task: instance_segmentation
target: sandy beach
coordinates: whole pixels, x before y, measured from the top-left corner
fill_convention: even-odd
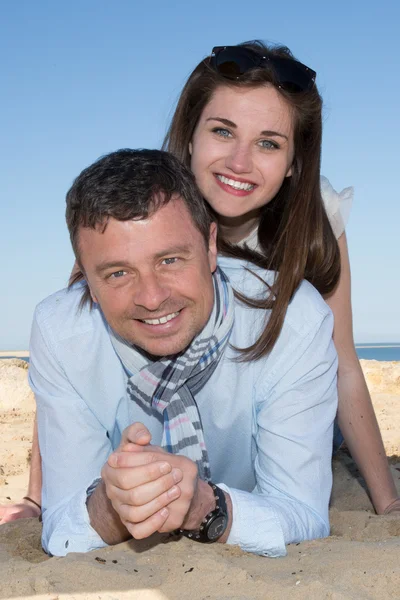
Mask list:
[[[400,599],[400,516],[376,516],[356,467],[346,451],[342,451],[333,461],[334,483],[331,506],[331,536],[325,539],[288,546],[287,558],[269,559],[244,553],[238,548],[218,544],[206,546],[184,539],[175,541],[163,536],[139,543],[133,541],[85,554],[72,554],[64,558],[50,558],[42,551],[40,543],[40,522],[36,519],[22,520],[0,526],[0,598],[30,598],[53,600],[75,599],[117,600],[234,599],[347,600]],[[18,358],[0,361],[0,503],[17,501],[26,491],[34,409],[34,400],[27,384],[27,362]],[[400,493],[400,362],[361,361],[372,396],[392,470]],[[3,356],[17,355],[3,352]]]

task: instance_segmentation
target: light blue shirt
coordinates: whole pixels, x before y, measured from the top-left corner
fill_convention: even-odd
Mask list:
[[[331,463],[333,423],[337,407],[337,357],[332,341],[333,317],[325,302],[311,285],[304,281],[289,306],[279,339],[269,356],[255,362],[234,362],[235,350],[229,346],[209,381],[196,397],[210,460],[212,480],[230,494],[233,507],[233,522],[228,543],[240,545],[246,551],[273,557],[285,555],[285,544],[329,535],[328,506],[332,482]],[[162,424],[159,415],[146,412],[127,396],[127,376],[112,346],[103,315],[97,305],[79,310],[82,288],[77,284],[70,290],[62,290],[44,300],[36,309],[32,329],[29,380],[36,397],[40,446],[43,470],[43,547],[53,555],[62,556],[69,552],[85,552],[106,545],[90,524],[86,505],[87,491],[100,472],[110,453],[118,447],[122,431],[133,422],[140,421],[151,431],[153,444],[161,444]],[[249,308],[236,301],[234,327],[230,341],[233,347],[246,348],[257,339],[269,312]],[[230,279],[233,286],[251,296],[266,292],[264,284],[244,269],[245,263],[221,257],[219,263]],[[273,275],[251,265],[252,269],[271,282]]]

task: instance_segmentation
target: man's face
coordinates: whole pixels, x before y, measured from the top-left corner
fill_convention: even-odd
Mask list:
[[[100,227],[95,229],[81,228],[79,232],[80,256],[93,300],[99,304],[107,321],[114,331],[128,342],[155,356],[173,355],[185,349],[204,327],[210,315],[214,300],[212,274],[216,267],[216,224],[211,225],[209,245],[207,249],[203,236],[194,225],[183,200],[176,197],[144,220],[120,221],[110,218],[104,233]]]

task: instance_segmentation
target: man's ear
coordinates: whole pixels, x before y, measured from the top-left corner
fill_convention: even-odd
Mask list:
[[[192,142],[189,142],[189,153],[191,157],[192,154]]]
[[[70,276],[69,283],[69,285],[76,282],[75,277],[80,274],[81,274],[86,281],[86,284],[89,290],[90,295],[92,300],[94,303],[98,303],[95,295],[90,286],[84,269],[81,261],[80,261],[77,257]]]
[[[213,274],[216,269],[217,265],[217,234],[218,230],[216,222],[212,222],[210,226],[209,245],[208,250],[208,254],[210,269]]]
[[[97,296],[96,296],[89,283],[88,279],[85,274],[85,273],[81,267],[81,269],[83,274],[85,275],[86,283],[88,287],[90,295],[91,298],[94,303],[98,304]]]
[[[97,304],[98,304],[97,298],[93,292],[91,288],[88,283],[88,286],[90,294],[91,297],[93,302]]]

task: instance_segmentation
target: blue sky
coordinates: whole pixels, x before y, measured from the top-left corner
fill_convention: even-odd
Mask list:
[[[42,298],[65,285],[74,260],[64,220],[65,194],[76,174],[101,155],[122,147],[159,147],[181,87],[194,66],[216,45],[233,44],[256,38],[287,44],[299,59],[318,71],[317,83],[324,99],[323,171],[337,190],[352,184],[355,188],[355,200],[347,230],[352,268],[355,341],[400,341],[399,300],[399,244],[400,200],[398,177],[400,122],[398,111],[400,90],[400,53],[398,45],[399,3],[395,0],[376,3],[354,0],[327,2],[283,2],[222,0],[138,2],[134,0],[70,0],[66,2],[8,0],[0,6],[1,109],[0,114],[0,249],[3,267],[0,300],[0,350],[27,349],[33,308]]]

